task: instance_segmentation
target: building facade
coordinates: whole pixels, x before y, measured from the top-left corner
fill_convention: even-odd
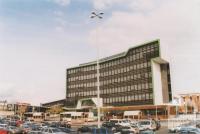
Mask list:
[[[155,40],[129,49],[125,52],[120,53],[109,57],[104,58],[99,60],[100,84],[100,97],[103,101],[103,106],[122,106],[145,105],[158,105],[166,103],[170,101],[172,97],[171,90],[170,76],[169,63],[163,59],[160,54],[160,44],[159,40]],[[66,72],[66,106],[70,107],[74,107],[79,99],[89,98],[93,98],[97,96],[97,62],[93,61],[88,63],[82,64],[76,67],[68,68]]]
[[[182,113],[187,113],[185,114],[190,113],[200,113],[200,93],[190,93],[186,94],[181,94],[179,95],[181,100],[181,105],[179,109],[180,109],[179,112]]]

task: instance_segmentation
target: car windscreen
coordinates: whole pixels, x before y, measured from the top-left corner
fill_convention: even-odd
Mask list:
[[[114,123],[118,123],[118,120],[110,120],[110,122]]]
[[[52,129],[51,129],[53,133],[59,132],[63,132],[59,129],[54,129],[56,128]]]
[[[140,120],[139,125],[150,125],[150,121],[141,121]]]

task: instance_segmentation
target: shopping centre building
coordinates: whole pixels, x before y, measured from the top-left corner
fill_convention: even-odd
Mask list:
[[[99,69],[100,93],[100,97],[102,101],[102,107],[106,108],[112,107],[121,109],[123,106],[126,110],[128,107],[135,107],[139,106],[140,109],[157,105],[161,106],[171,101],[172,97],[170,77],[170,71],[169,64],[166,60],[161,57],[160,42],[159,40],[156,40],[146,43],[130,48],[126,51],[121,53],[97,60],[99,61]],[[66,107],[76,107],[79,100],[93,98],[97,98],[97,61],[92,61],[92,62],[81,64],[78,66],[67,69],[66,74]]]

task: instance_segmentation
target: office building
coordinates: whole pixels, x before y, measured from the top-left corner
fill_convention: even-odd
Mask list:
[[[167,103],[172,100],[170,77],[170,72],[169,63],[161,57],[160,42],[159,40],[149,42],[131,48],[124,52],[114,55],[105,58],[99,59],[100,85],[100,97],[103,101],[103,107],[110,106],[115,106],[117,107],[122,106],[157,105],[161,105]],[[66,74],[66,107],[75,107],[78,100],[88,98],[93,98],[97,97],[97,61],[86,63],[81,65],[67,69]]]

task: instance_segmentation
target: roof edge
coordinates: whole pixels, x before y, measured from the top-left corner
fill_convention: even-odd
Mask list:
[[[103,58],[99,59],[99,63],[101,63],[112,60],[123,57],[125,57],[131,49],[137,48],[143,46],[144,46],[151,43],[155,42],[159,42],[157,43],[160,44],[160,39],[156,39],[151,41],[150,41],[140,44],[139,44],[135,46],[131,47],[126,51],[116,54]],[[89,66],[95,64],[96,64],[97,61],[96,60],[94,61],[89,62],[81,64],[80,64],[77,66],[72,67],[68,68],[67,69],[67,70],[72,69],[74,69],[80,67]]]

